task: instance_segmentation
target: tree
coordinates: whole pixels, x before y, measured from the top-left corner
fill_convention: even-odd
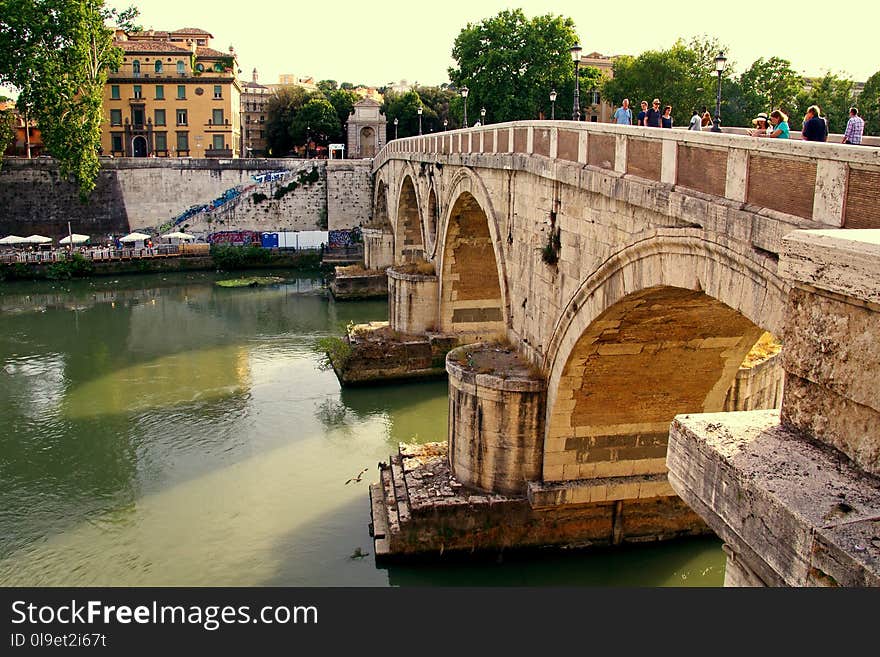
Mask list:
[[[469,23],[455,39],[452,54],[457,66],[449,69],[450,80],[456,91],[466,85],[470,91],[468,104],[472,111],[471,117],[478,117],[479,108],[485,107],[493,123],[536,118],[540,110],[546,103],[545,98],[551,89],[556,88],[573,79],[574,74],[569,49],[578,41],[572,19],[550,14],[527,19],[522,10],[502,10],[495,16],[475,24]],[[450,108],[457,113],[459,107],[457,102]]]
[[[349,90],[337,89],[326,95],[327,99],[333,107],[336,113],[341,135],[344,134],[344,127],[348,120],[353,110],[353,105],[361,99],[355,92]]]
[[[880,70],[868,78],[856,104],[865,123],[865,133],[869,135],[876,135],[880,134]]]
[[[113,32],[104,24],[107,20],[129,28],[138,11],[131,9],[120,12],[105,7],[102,0],[3,0],[0,15],[0,82],[19,89],[18,105],[24,116],[38,122],[47,148],[58,160],[61,175],[73,179],[79,188],[81,198],[85,200],[94,188],[100,165],[98,154],[101,132],[103,91],[109,69],[118,67],[122,61],[121,50],[113,46]]]
[[[760,112],[768,113],[777,108],[790,115],[795,115],[798,111],[798,94],[802,92],[804,85],[803,79],[791,66],[790,61],[776,57],[772,57],[766,60],[759,58],[744,72],[726,95],[728,108],[725,114],[728,118],[727,125],[747,125]],[[730,122],[735,116],[736,122]]]
[[[849,116],[849,109],[854,103],[854,81],[828,72],[821,78],[812,80],[809,89],[802,90],[798,97],[799,112],[793,117],[793,127],[800,128],[802,124],[802,117],[808,107],[813,104],[818,105],[828,122],[829,132],[836,133],[844,133]]]
[[[338,89],[337,81],[333,80],[322,80],[317,83],[317,88],[326,95]]]
[[[423,124],[423,131],[427,133],[434,132],[443,132],[443,119],[448,121],[447,129],[455,129],[460,125],[451,114],[451,107],[457,97],[456,92],[448,88],[448,84],[439,86],[418,86],[416,91],[424,107]]]
[[[413,90],[402,93],[387,92],[384,97],[384,102],[381,110],[385,115],[388,121],[389,138],[393,139],[394,131],[393,122],[395,118],[400,122],[397,128],[397,137],[402,138],[419,134],[419,120],[418,109],[422,107],[422,127],[423,133],[429,132],[438,125],[438,116],[434,110],[424,104],[418,92]]]
[[[0,110],[0,166],[2,166],[2,161],[6,150],[15,137],[15,117],[13,109],[10,107]]]
[[[705,106],[714,108],[717,83],[714,60],[719,51],[726,49],[714,39],[694,37],[687,43],[680,39],[668,50],[647,50],[636,57],[620,56],[614,62],[614,76],[602,84],[601,95],[619,105],[625,97],[637,108],[642,99],[650,102],[655,97],[661,99],[661,107],[667,104],[673,106],[673,115],[679,117],[677,124],[687,123],[693,109]],[[729,65],[725,74],[729,77],[731,69]]]
[[[294,144],[304,144],[312,142],[325,146],[331,141],[340,137],[341,129],[334,106],[323,97],[313,97],[306,102],[295,116],[290,128],[290,135]]]
[[[295,116],[309,99],[309,94],[303,88],[296,86],[286,86],[278,89],[269,99],[266,107],[267,115],[265,128],[268,152],[275,157],[284,157],[291,153],[295,144],[290,132]]]

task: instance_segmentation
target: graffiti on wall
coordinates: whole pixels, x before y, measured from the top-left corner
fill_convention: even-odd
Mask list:
[[[219,197],[205,204],[193,205],[180,214],[159,227],[159,232],[165,232],[203,214],[210,214],[219,211],[228,211],[234,208],[245,195],[254,190],[260,185],[277,182],[299,171],[283,169],[255,174],[250,177],[252,182],[231,188],[223,192]]]
[[[236,246],[261,245],[261,235],[260,231],[243,230],[238,231],[219,231],[208,235],[207,240],[209,244],[223,244]]]

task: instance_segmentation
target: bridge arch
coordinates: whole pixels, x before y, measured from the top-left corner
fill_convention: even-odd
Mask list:
[[[485,187],[472,172],[462,168],[452,179],[440,235],[437,241],[435,259],[438,263],[437,271],[440,275],[440,329],[445,332],[466,333],[474,334],[480,339],[505,333],[509,321],[508,288],[502,244],[496,215]]]
[[[434,183],[431,183],[428,190],[428,194],[425,209],[423,232],[425,239],[425,250],[426,256],[433,258],[437,255],[438,232],[440,221],[440,205]]]
[[[395,228],[395,241],[396,245],[395,260],[399,262],[410,262],[423,259],[425,251],[422,229],[422,216],[421,205],[414,176],[408,173],[402,179],[397,202],[397,212]]]
[[[388,197],[389,191],[388,186],[384,178],[377,176],[375,187],[373,202],[373,211],[371,223],[371,227],[385,230],[392,231],[392,226],[388,210]]]
[[[544,481],[552,481],[638,475],[664,475],[669,422],[678,413],[722,411],[727,391],[741,363],[764,331],[780,334],[786,288],[767,261],[705,239],[705,235],[666,235],[641,239],[609,259],[581,284],[557,323],[544,360],[549,381],[544,451]]]

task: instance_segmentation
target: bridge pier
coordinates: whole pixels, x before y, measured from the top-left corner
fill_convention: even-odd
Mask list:
[[[728,564],[727,586],[880,586],[880,375],[880,231],[808,231],[793,233],[784,238],[779,270],[792,284],[787,301],[783,361],[786,377],[781,410],[678,416],[672,424],[667,462],[671,486],[727,544]]]

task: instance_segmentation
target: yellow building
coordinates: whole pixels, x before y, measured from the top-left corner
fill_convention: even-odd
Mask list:
[[[145,31],[128,33],[117,29],[114,45],[123,50],[123,64],[118,70],[109,74],[104,94],[104,122],[102,126],[102,149],[105,154],[129,157],[166,157],[233,158],[241,155],[240,85],[236,73],[238,65],[233,49],[226,54],[210,47],[212,34],[197,28],[185,28],[173,32]]]

